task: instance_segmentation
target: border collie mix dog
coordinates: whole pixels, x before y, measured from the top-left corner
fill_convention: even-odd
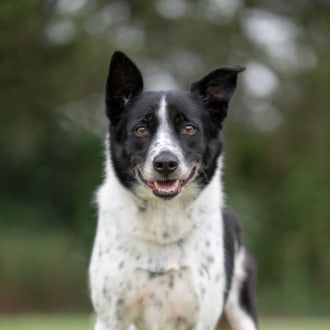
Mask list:
[[[229,66],[216,69],[191,85],[190,91],[143,91],[143,81],[141,73],[134,63],[121,52],[115,52],[111,60],[106,88],[106,112],[109,119],[109,134],[106,139],[106,172],[104,181],[97,194],[98,220],[96,236],[89,269],[92,302],[96,313],[95,330],[128,330],[137,329],[160,330],[212,330],[221,328],[219,321],[223,315],[232,330],[257,330],[257,325],[253,293],[254,269],[252,260],[241,243],[239,226],[231,212],[225,207],[221,176],[222,162],[222,148],[221,131],[230,100],[236,87],[237,75],[245,69],[241,66]]]

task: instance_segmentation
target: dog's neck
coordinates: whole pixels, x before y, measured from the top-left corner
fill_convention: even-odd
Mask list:
[[[106,165],[106,178],[97,195],[97,201],[100,213],[99,217],[102,225],[113,228],[115,227],[118,234],[139,240],[158,244],[162,245],[177,242],[185,238],[195,229],[201,226],[208,226],[207,222],[209,218],[209,214],[219,213],[224,203],[223,196],[221,178],[222,157],[219,158],[218,167],[213,177],[208,185],[200,191],[194,182],[190,183],[184,190],[180,196],[171,200],[164,200],[157,197],[153,196],[151,191],[146,187],[142,187],[138,191],[132,192],[122,185],[114,172],[113,166],[107,154]]]

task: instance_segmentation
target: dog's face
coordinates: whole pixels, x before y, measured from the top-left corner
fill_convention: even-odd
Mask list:
[[[122,184],[137,194],[148,194],[157,198],[170,199],[180,195],[189,187],[193,186],[199,190],[210,181],[216,169],[218,160],[222,147],[220,135],[223,121],[226,116],[229,102],[235,90],[238,73],[244,70],[242,66],[223,67],[210,72],[206,77],[192,84],[189,92],[176,91],[160,92],[144,92],[142,75],[133,62],[120,52],[115,52],[111,60],[106,89],[106,95],[107,115],[110,121],[110,131],[111,159],[116,173]]]

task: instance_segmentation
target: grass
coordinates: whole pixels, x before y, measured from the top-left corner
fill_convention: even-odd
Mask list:
[[[53,315],[51,316],[27,316],[5,317],[0,317],[0,329],[7,330],[68,330],[92,330],[92,318],[87,316],[73,316]]]
[[[86,330],[92,330],[92,318],[87,316],[61,316],[28,316],[8,317],[0,316],[0,329],[7,330]],[[264,318],[260,324],[260,330],[326,330],[330,329],[330,319],[315,319],[311,318],[293,319],[272,319]]]
[[[260,330],[330,330],[330,319],[305,318],[295,319],[268,319],[266,318],[261,320],[260,325]]]

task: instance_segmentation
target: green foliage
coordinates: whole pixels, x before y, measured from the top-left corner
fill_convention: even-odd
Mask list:
[[[41,312],[60,312],[64,313],[71,312],[87,311],[90,307],[88,296],[86,273],[88,262],[86,254],[77,238],[72,232],[62,230],[54,228],[50,230],[36,230],[18,228],[14,230],[2,231],[0,235],[0,257],[2,270],[0,276],[0,305],[6,313],[23,312],[33,312],[37,310]]]
[[[241,217],[247,244],[256,257],[259,267],[259,304],[262,310],[271,313],[329,314],[330,276],[329,240],[330,230],[330,140],[329,83],[330,61],[330,11],[324,1],[273,1],[181,1],[181,7],[170,8],[167,1],[38,1],[0,1],[0,201],[0,268],[0,311],[36,310],[87,309],[86,267],[95,228],[95,211],[92,204],[93,194],[102,177],[102,142],[94,133],[101,136],[107,124],[103,111],[103,91],[109,57],[115,48],[123,50],[136,60],[146,75],[146,86],[152,89],[170,77],[177,85],[185,88],[212,67],[228,63],[245,63],[249,69],[241,77],[238,92],[225,128],[226,174],[225,178],[229,203]],[[76,248],[83,261],[78,265],[69,258]],[[71,298],[63,306],[63,300],[67,300],[66,291]]]

